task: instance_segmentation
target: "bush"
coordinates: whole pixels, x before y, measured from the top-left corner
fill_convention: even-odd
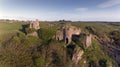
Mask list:
[[[68,45],[66,49],[67,49],[67,54],[70,59],[72,59],[72,58],[74,51],[74,50],[76,46],[72,44]]]
[[[86,37],[86,35],[84,34],[82,35],[75,41],[77,45],[83,49],[84,51],[85,47]]]
[[[89,60],[89,66],[87,67],[96,67],[96,65],[95,61],[91,60],[90,62]]]
[[[45,63],[45,60],[42,58],[35,58],[35,66],[38,67],[43,67]]]
[[[20,44],[21,42],[20,38],[16,36],[13,37],[13,42],[18,43]]]
[[[86,26],[85,29],[89,31],[89,33],[96,35],[101,38],[101,37],[105,37],[102,35],[105,34],[103,31],[99,31],[97,30],[101,30],[91,26]]]
[[[33,28],[27,28],[25,29],[27,34],[37,31]]]
[[[54,35],[55,35],[55,31],[52,29],[46,29],[40,28],[42,29],[38,30],[38,34],[39,38],[45,41],[46,42],[50,40],[50,38],[51,40]]]
[[[52,61],[52,67],[64,67],[64,64],[62,60],[59,55],[55,52],[53,52],[52,55],[53,60]]]
[[[90,65],[94,65],[91,67],[95,67],[98,63],[101,67],[103,67],[107,66],[106,62],[107,64],[107,61],[110,61],[111,63],[110,58],[102,49],[104,49],[102,47],[97,41],[93,40],[92,45],[85,50],[85,52],[84,56],[87,60],[89,63],[90,67],[92,66]],[[104,58],[104,59],[103,60],[103,58]],[[106,66],[104,66],[104,65],[105,65]]]
[[[0,47],[0,65],[4,67],[31,67],[33,65],[31,51],[30,53],[29,49],[25,48],[24,45],[19,44],[9,43],[10,44],[5,44]]]
[[[110,33],[110,38],[114,40],[112,44],[116,46],[114,47],[120,48],[120,31],[113,31],[111,32]]]
[[[90,33],[95,34],[96,34],[96,30],[92,27],[90,26],[86,26],[85,29],[87,29]]]
[[[22,44],[27,47],[31,47],[37,45],[41,45],[41,39],[38,38],[33,36],[26,36],[22,33],[21,35],[21,33],[17,33],[17,35],[14,35],[13,38],[12,38],[8,41],[13,42],[18,44]]]
[[[22,40],[22,44],[28,47],[31,47],[37,45],[41,45],[41,40],[39,38],[31,36],[29,36],[27,37]]]
[[[120,39],[120,31],[114,31],[110,32],[110,34],[114,40]]]
[[[102,67],[107,67],[107,60],[105,59],[100,59],[99,61],[99,65]]]

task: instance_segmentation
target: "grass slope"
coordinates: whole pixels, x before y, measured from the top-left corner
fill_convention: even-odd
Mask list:
[[[0,40],[7,37],[9,34],[13,34],[19,31],[19,29],[21,29],[23,24],[27,24],[25,23],[20,22],[22,23],[12,23],[0,22]]]

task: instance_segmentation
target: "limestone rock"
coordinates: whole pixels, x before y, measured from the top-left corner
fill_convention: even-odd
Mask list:
[[[83,56],[84,52],[83,50],[77,50],[73,55],[72,59],[73,63],[77,64],[79,61],[80,60],[82,59],[82,54]]]
[[[33,33],[28,34],[28,36],[31,36],[38,37],[38,33],[37,32],[33,32]]]
[[[56,37],[55,35],[56,40],[60,40],[58,41],[63,40],[63,31],[58,30],[56,33]]]
[[[92,35],[91,34],[87,34],[86,37],[85,47],[89,47],[91,45],[92,41]]]

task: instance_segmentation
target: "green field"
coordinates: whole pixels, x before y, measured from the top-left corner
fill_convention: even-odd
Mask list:
[[[27,23],[21,23],[23,22],[17,23],[10,23],[4,22],[0,22],[0,40],[6,38],[8,36],[10,35],[8,34],[13,34],[19,31],[19,29],[21,29],[23,27],[21,26]]]

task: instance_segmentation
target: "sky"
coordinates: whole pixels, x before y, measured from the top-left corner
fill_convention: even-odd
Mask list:
[[[42,21],[55,21],[65,19],[65,20],[80,21],[120,21],[120,0],[0,0],[0,19],[8,19],[25,20],[31,20],[38,19]]]

